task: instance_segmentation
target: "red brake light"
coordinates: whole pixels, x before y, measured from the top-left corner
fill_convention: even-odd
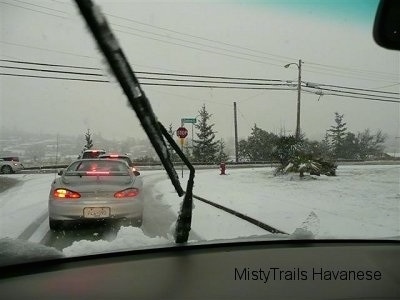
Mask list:
[[[86,174],[89,175],[109,175],[110,172],[108,171],[87,171]]]
[[[111,153],[110,158],[117,158],[120,156],[116,154],[112,154]]]
[[[56,198],[60,198],[75,199],[80,198],[81,196],[79,193],[65,189],[57,189],[53,192],[53,196]]]
[[[139,194],[139,190],[135,188],[129,188],[115,193],[114,196],[116,198],[122,198],[135,197]]]

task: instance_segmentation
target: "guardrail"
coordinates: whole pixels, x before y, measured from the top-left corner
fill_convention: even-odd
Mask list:
[[[339,160],[335,162],[340,166],[341,165],[396,165],[400,164],[400,159],[398,160],[379,160],[371,161],[349,160]],[[254,162],[226,163],[227,168],[235,169],[236,168],[250,168],[271,167],[275,167],[280,166],[278,162],[274,161],[264,162],[260,161],[258,162]],[[21,173],[56,173],[60,169],[66,168],[68,165],[61,164],[59,165],[55,165],[33,166],[27,167],[22,170]],[[162,163],[151,163],[149,164],[138,164],[136,165],[139,170],[158,170],[163,169]],[[193,163],[196,169],[219,169],[219,164],[211,163],[206,164],[204,163]],[[182,163],[173,163],[178,172],[182,165]]]

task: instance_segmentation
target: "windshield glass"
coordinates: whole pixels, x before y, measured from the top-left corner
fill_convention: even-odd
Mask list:
[[[257,239],[400,239],[400,166],[399,53],[376,46],[371,35],[378,0],[208,1],[96,1],[119,43],[114,48],[121,47],[157,117],[196,169],[191,227],[188,244]],[[10,249],[12,242],[26,242],[31,257],[45,253],[34,246],[49,246],[61,256],[82,256],[98,253],[175,245],[174,232],[182,202],[133,110],[74,2],[66,1],[7,1],[0,3],[2,20],[1,39],[0,157],[18,159],[0,163],[0,241]],[[189,170],[169,144],[169,154],[184,189],[189,177]],[[116,159],[93,159],[104,153],[123,153],[127,156]],[[141,174],[135,177],[121,158],[132,161]],[[125,175],[111,179],[102,175]],[[114,221],[106,225],[91,221]]]

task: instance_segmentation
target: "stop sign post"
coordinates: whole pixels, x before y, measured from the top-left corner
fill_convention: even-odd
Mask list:
[[[188,134],[188,130],[185,127],[181,126],[183,127],[179,127],[176,132],[178,137],[180,138],[181,145],[182,151],[183,149],[184,139],[186,138]],[[183,177],[183,163],[182,165],[182,179]]]

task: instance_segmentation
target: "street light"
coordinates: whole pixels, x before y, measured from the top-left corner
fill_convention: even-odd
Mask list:
[[[296,132],[296,140],[299,140],[300,138],[300,105],[301,87],[301,68],[302,62],[300,58],[298,65],[297,63],[290,63],[285,65],[284,67],[287,68],[291,65],[296,65],[298,69],[298,83],[297,88],[298,92],[297,105],[297,113]]]

